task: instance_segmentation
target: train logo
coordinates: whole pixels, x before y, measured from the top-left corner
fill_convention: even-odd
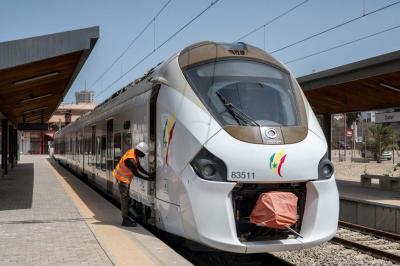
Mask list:
[[[275,139],[277,137],[277,133],[275,129],[267,129],[265,133],[267,137],[271,139]]]
[[[283,177],[281,173],[282,167],[286,159],[287,153],[286,155],[283,149],[282,150],[272,155],[269,160],[269,166],[271,170],[272,168],[275,175],[277,174],[281,177]]]
[[[174,115],[172,115],[167,119],[166,120],[163,131],[163,143],[165,154],[165,162],[168,167],[169,165],[168,159],[169,153],[169,147],[173,136],[174,128],[175,130],[176,121]]]

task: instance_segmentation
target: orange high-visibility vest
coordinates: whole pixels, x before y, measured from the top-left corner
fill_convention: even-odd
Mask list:
[[[113,174],[116,179],[124,183],[130,184],[131,181],[133,177],[133,174],[130,169],[126,166],[124,161],[127,159],[133,159],[135,163],[136,167],[138,163],[138,159],[135,153],[134,149],[129,149],[121,158],[118,164],[113,171]]]

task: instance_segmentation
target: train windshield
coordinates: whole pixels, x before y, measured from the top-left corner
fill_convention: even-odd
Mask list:
[[[193,67],[185,71],[185,75],[193,88],[206,106],[218,121],[223,125],[262,126],[294,126],[298,125],[298,121],[296,109],[295,98],[288,73],[286,73],[272,66],[255,61],[231,59],[204,64]]]

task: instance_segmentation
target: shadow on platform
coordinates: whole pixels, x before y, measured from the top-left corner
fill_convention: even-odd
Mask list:
[[[10,210],[25,209],[29,209],[32,207],[32,203],[34,180],[34,167],[33,163],[21,163],[11,170],[7,176],[0,178],[0,211]]]
[[[99,190],[95,190],[72,173],[51,159],[47,159],[48,161],[57,172],[68,184],[71,188],[76,194],[84,203],[93,215],[94,216],[90,217],[84,218],[88,220],[91,218],[98,220],[92,224],[101,225],[111,225],[116,226],[126,231],[134,232],[143,235],[151,236],[152,234],[140,226],[136,227],[121,227],[121,213],[119,209],[108,201],[98,194]],[[104,195],[106,192],[100,192]]]

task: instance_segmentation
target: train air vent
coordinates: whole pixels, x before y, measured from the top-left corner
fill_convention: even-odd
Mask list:
[[[223,44],[223,47],[230,53],[234,55],[245,55],[247,52],[247,47],[245,43],[239,42],[237,43],[227,43]]]

